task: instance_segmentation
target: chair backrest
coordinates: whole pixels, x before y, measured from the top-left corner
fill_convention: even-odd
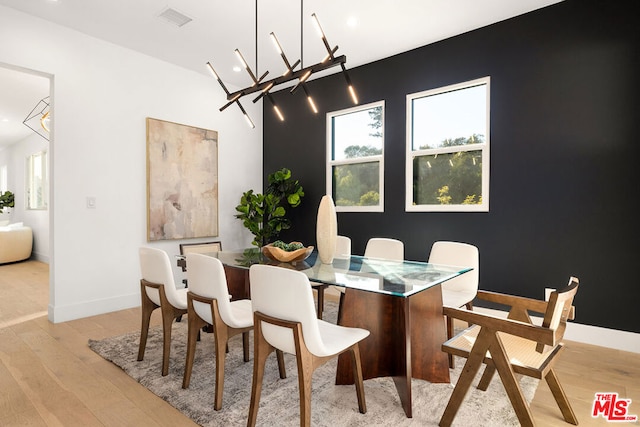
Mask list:
[[[216,299],[221,318],[225,324],[229,325],[235,323],[230,301],[225,271],[223,265],[219,259],[207,255],[196,253],[187,253],[186,258],[188,267],[187,276],[189,287],[189,291],[197,295],[208,298]],[[200,304],[194,303],[194,308],[200,317],[206,319],[210,316],[211,310],[208,305]]]
[[[176,307],[182,306],[177,296],[177,292],[174,280],[171,264],[169,257],[165,251],[159,249],[147,247],[140,247],[139,252],[140,266],[142,278],[149,282],[164,285],[165,293],[170,304]],[[152,301],[160,306],[160,300],[158,292],[152,289],[146,288],[147,294]]]
[[[314,354],[323,354],[327,352],[321,338],[312,291],[308,278],[304,273],[297,271],[275,266],[255,264],[250,267],[250,282],[252,306],[253,310],[278,319],[301,323],[305,343],[310,352]],[[274,347],[290,354],[295,354],[295,345],[292,331],[290,329],[262,322],[261,327],[264,338]]]
[[[402,241],[396,239],[386,238],[370,238],[367,243],[364,254],[365,257],[372,258],[387,259],[389,260],[400,261],[404,260],[404,245]]]
[[[479,280],[479,252],[477,247],[473,245],[465,243],[449,241],[436,241],[432,246],[429,256],[428,262],[434,264],[458,266],[468,266],[473,267],[473,270],[445,282],[442,285],[443,289],[455,291],[465,291],[477,293]]]
[[[221,251],[222,247],[221,242],[217,241],[212,242],[190,243],[183,243],[179,245],[180,253],[181,255],[185,255],[189,253],[198,253],[203,254]],[[182,266],[182,271],[186,271],[186,262]]]
[[[350,237],[338,235],[336,239],[336,246],[335,257],[351,257],[351,241]]]
[[[216,241],[214,242],[190,243],[184,243],[180,244],[180,254],[185,255],[189,253],[198,253],[202,254],[207,253],[217,252],[222,250],[221,242]]]
[[[556,331],[555,337],[556,343],[562,340],[566,326],[567,320],[572,320],[574,316],[573,304],[573,300],[577,292],[579,285],[579,279],[575,277],[571,277],[568,284],[565,288],[552,292],[549,298],[546,311],[543,319],[542,326]],[[543,346],[538,345],[537,350],[541,353]]]

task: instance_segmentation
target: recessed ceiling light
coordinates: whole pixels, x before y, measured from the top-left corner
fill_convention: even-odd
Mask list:
[[[347,21],[347,25],[352,28],[357,26],[358,22],[357,18],[355,17],[349,17]]]
[[[240,72],[241,70],[242,69],[238,66],[234,66],[233,69],[234,72]]]

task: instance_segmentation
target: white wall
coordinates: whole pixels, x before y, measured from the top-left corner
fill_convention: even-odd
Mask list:
[[[146,244],[146,139],[145,118],[150,117],[219,131],[219,228],[224,247],[229,249],[248,246],[252,238],[233,215],[242,192],[249,188],[262,189],[262,106],[251,105],[249,113],[256,120],[256,129],[247,128],[242,115],[229,111],[221,113],[217,109],[224,103],[224,95],[212,77],[183,69],[4,7],[0,8],[0,62],[52,75],[52,141],[50,145],[51,183],[50,223],[51,239],[50,262],[51,285],[49,320],[59,322],[140,305],[137,248]],[[165,250],[170,254],[178,253],[178,240],[148,244]],[[96,198],[96,209],[87,209],[85,199],[90,196]]]
[[[33,132],[32,135],[0,151],[0,165],[4,164],[8,165],[8,189],[15,194],[15,207],[11,209],[9,214],[3,214],[0,219],[8,219],[12,222],[22,222],[33,229],[33,241],[32,258],[49,264],[49,249],[50,245],[49,234],[49,210],[25,210],[26,181],[26,160],[29,155],[43,151],[49,151],[49,146],[46,140]]]

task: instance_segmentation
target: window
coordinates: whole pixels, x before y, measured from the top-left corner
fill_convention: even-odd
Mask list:
[[[490,77],[480,79],[428,91],[407,95],[407,147],[406,170],[406,211],[488,211],[489,201],[489,95]]]
[[[327,194],[332,195],[337,211],[366,212],[380,212],[384,210],[383,187],[384,110],[384,100],[374,103],[334,112],[327,113]]]
[[[45,150],[31,155],[27,159],[26,171],[27,173],[26,182],[27,186],[26,191],[26,209],[35,210],[47,210],[47,193],[48,189],[47,166],[47,154]]]

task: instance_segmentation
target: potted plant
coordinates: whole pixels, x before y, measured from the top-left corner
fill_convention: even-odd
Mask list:
[[[286,217],[287,209],[299,206],[304,195],[303,188],[298,181],[293,179],[289,169],[284,168],[269,175],[265,194],[254,193],[252,189],[243,193],[240,203],[235,210],[239,212],[235,216],[243,221],[243,225],[255,236],[251,243],[259,248],[269,243],[279,235],[281,231],[291,227],[291,221]]]
[[[13,193],[9,191],[5,191],[4,193],[0,193],[0,213],[3,213],[3,209],[6,208],[12,208],[15,206],[14,195]]]

